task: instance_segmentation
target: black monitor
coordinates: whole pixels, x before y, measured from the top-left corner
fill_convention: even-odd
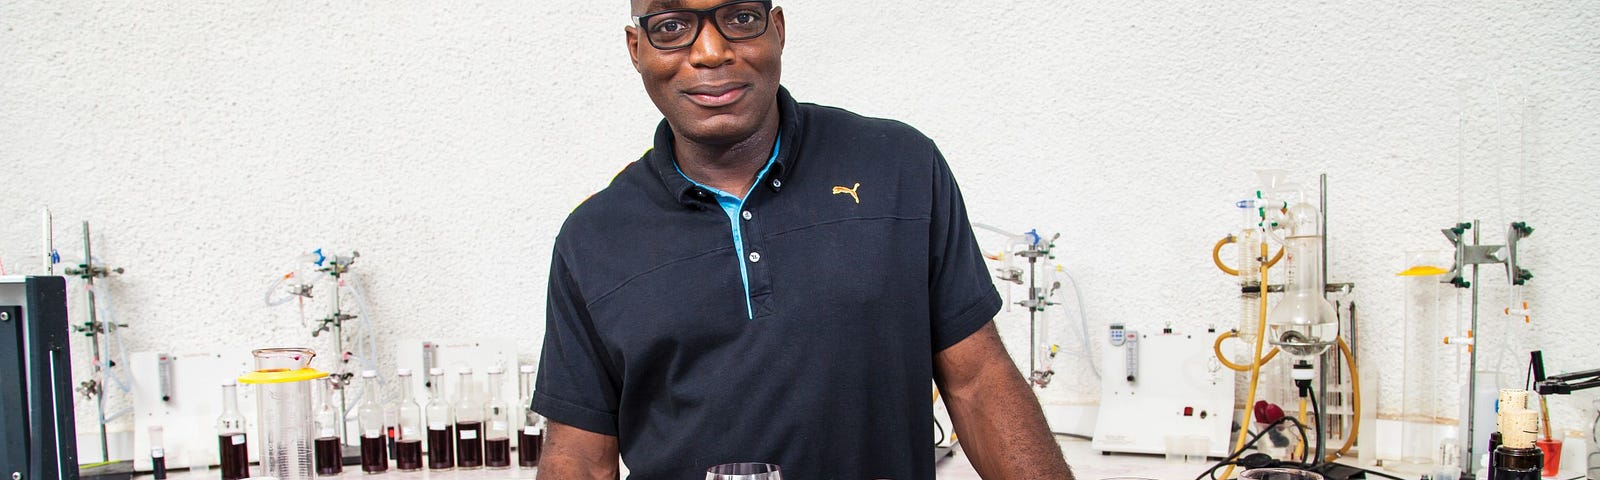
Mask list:
[[[0,276],[0,479],[41,480],[79,479],[71,374],[65,280],[61,277]]]

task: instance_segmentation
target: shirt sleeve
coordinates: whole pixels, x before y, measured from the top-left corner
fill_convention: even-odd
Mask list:
[[[531,408],[548,419],[595,433],[614,436],[618,434],[618,388],[612,379],[617,378],[604,355],[605,350],[595,330],[584,301],[559,248],[553,256],[548,286],[546,327],[542,353]]]
[[[1002,306],[1002,300],[991,280],[970,224],[959,188],[945,160],[934,147],[936,161],[933,170],[930,234],[930,304],[933,350],[938,352],[958,343],[991,321]]]

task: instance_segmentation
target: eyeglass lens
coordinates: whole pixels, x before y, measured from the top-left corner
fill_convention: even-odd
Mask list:
[[[768,22],[768,13],[762,1],[727,3],[708,12],[704,11],[672,11],[646,16],[643,27],[647,37],[653,46],[660,49],[681,48],[693,43],[699,33],[702,17],[711,16],[715,27],[724,38],[731,41],[748,39],[758,37],[765,33]]]

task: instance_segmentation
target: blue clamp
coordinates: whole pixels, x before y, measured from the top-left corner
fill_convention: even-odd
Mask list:
[[[53,248],[50,253],[50,264],[57,264],[61,263],[60,255],[58,251]]]
[[[312,252],[318,257],[315,262],[315,266],[322,267],[326,259],[322,249],[318,248]]]
[[[1042,241],[1042,237],[1038,233],[1036,228],[1028,231],[1024,234],[1030,239],[1030,244],[1036,246]]]

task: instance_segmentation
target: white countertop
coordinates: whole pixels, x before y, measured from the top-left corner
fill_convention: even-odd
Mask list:
[[[1090,441],[1058,435],[1057,440],[1078,480],[1122,480],[1145,479],[1168,480],[1192,480],[1210,467],[1212,463],[1171,463],[1162,456],[1121,454],[1103,455],[1090,448]],[[509,469],[497,470],[484,469],[466,470],[401,472],[392,468],[381,477],[372,477],[363,473],[358,465],[346,466],[342,474],[334,477],[316,477],[332,480],[351,480],[362,478],[389,480],[453,480],[476,479],[505,480],[533,480],[537,468],[524,469],[514,466]],[[981,479],[958,445],[955,455],[940,460],[936,468],[936,475],[939,479],[958,480]],[[208,470],[171,472],[168,480],[216,480],[218,474],[214,468]],[[1566,479],[1582,475],[1582,466],[1563,465],[1562,475],[1547,478]],[[1385,473],[1408,479],[1416,477],[1386,471]],[[152,479],[148,473],[134,477],[140,480]]]

